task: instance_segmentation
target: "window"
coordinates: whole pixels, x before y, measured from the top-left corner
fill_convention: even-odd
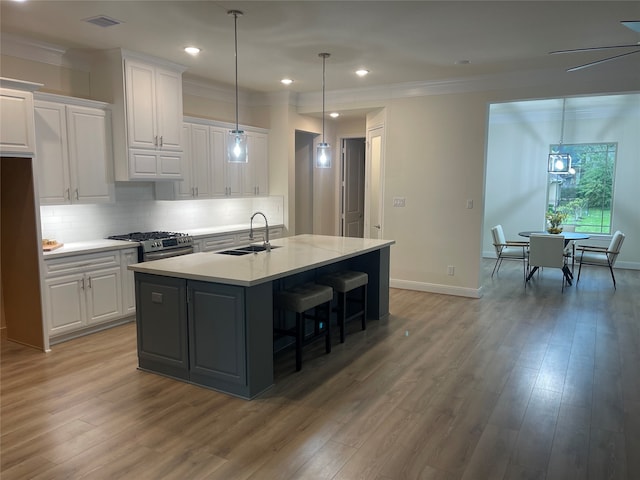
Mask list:
[[[547,197],[549,210],[556,210],[567,214],[564,225],[575,225],[577,232],[600,234],[611,234],[611,227],[614,171],[617,151],[617,143],[592,143],[590,144],[556,144],[550,146],[550,154],[568,154],[571,158],[570,167],[566,173],[549,173],[548,178]]]

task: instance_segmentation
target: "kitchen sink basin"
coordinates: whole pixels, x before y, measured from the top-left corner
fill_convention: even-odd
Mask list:
[[[256,253],[261,252],[266,250],[266,247],[262,245],[248,245],[248,246],[216,252],[216,253],[220,254],[236,256],[240,256],[252,253]],[[271,249],[279,248],[279,246],[271,246]]]

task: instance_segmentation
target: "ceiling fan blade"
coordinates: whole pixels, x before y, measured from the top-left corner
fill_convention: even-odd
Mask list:
[[[624,26],[638,33],[640,33],[640,21],[621,21],[620,23]]]
[[[588,63],[567,69],[567,72],[571,72],[579,70],[606,62],[622,57],[640,52],[640,49],[630,52],[628,52],[603,59]]]
[[[597,47],[592,47],[573,49],[565,50],[561,50],[549,52],[549,54],[560,54],[581,52],[602,50],[618,48],[640,48],[640,44],[626,44],[624,45],[603,46]]]

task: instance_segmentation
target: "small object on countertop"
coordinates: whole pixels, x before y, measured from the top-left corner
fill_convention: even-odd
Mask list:
[[[50,251],[63,247],[64,245],[63,243],[59,243],[55,240],[47,239],[42,239],[42,245],[43,251],[47,252]]]

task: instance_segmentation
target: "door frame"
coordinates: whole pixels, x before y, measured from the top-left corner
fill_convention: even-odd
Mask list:
[[[346,140],[361,139],[365,142],[364,157],[364,167],[363,186],[366,191],[367,162],[366,160],[367,154],[366,135],[358,134],[339,136],[340,154],[340,172],[338,194],[339,197],[337,203],[339,206],[338,218],[337,219],[338,223],[337,230],[340,236],[344,236],[345,234],[344,228],[345,218],[345,198],[346,186],[345,182],[346,176],[346,163],[345,159],[346,155]],[[364,210],[366,213],[366,193],[365,191]],[[365,231],[363,225],[363,237]]]

